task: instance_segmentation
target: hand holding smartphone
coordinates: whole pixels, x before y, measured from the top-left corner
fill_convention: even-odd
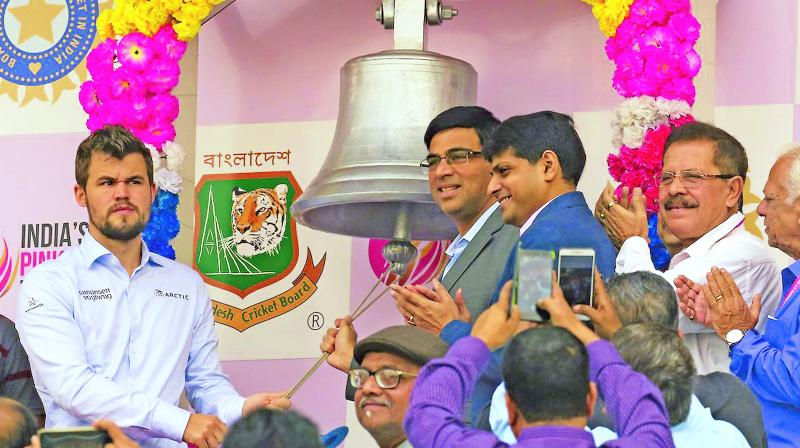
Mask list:
[[[559,251],[558,270],[558,282],[563,292],[566,301],[572,306],[581,304],[593,306],[594,288],[594,265],[595,253],[594,249],[588,248],[563,248]],[[578,318],[584,321],[590,320],[587,316],[578,314]]]
[[[512,303],[518,306],[522,320],[540,322],[547,320],[546,316],[542,316],[537,307],[538,301],[552,296],[552,275],[554,254],[552,251],[530,250],[518,248],[517,253]]]

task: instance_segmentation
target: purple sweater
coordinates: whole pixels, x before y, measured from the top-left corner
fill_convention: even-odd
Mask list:
[[[408,439],[415,448],[478,447],[509,447],[490,432],[467,427],[461,420],[461,412],[464,402],[471,394],[477,377],[490,359],[491,352],[480,339],[468,337],[460,340],[450,348],[446,357],[429,362],[421,371],[416,381],[404,423]],[[602,447],[674,447],[670,429],[668,415],[659,390],[643,375],[634,371],[624,362],[611,344],[599,339],[587,346],[591,377],[597,384],[605,400],[607,410],[618,428],[619,439],[607,442]],[[595,448],[591,433],[579,428],[564,426],[541,426],[524,429],[518,436],[517,447],[579,448],[588,447]]]

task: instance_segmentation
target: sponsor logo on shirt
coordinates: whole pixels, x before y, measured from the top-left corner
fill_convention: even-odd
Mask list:
[[[155,289],[154,294],[157,298],[174,299],[179,299],[189,301],[189,295],[187,294],[163,291],[159,289]]]
[[[38,301],[34,298],[32,297],[28,299],[28,307],[25,312],[29,312],[37,308],[44,306],[41,302]]]
[[[79,291],[79,295],[85,300],[90,301],[97,301],[112,300],[112,296],[110,288],[105,288],[101,289],[83,290]]]

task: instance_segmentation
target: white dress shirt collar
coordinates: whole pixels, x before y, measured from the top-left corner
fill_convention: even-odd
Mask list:
[[[543,210],[554,200],[560,196],[560,195],[553,198],[536,210],[520,228],[520,235],[522,235],[533,223],[536,218],[540,213]]]
[[[101,244],[88,232],[84,235],[79,248],[84,261],[83,265],[86,269],[90,268],[98,259],[107,255],[114,256],[106,247]],[[142,241],[142,253],[139,268],[149,262],[152,262],[158,265],[164,265],[152,255],[144,241]]]
[[[482,214],[464,235],[458,235],[447,248],[445,252],[449,259],[449,260],[442,272],[442,279],[446,275],[466,248],[471,241],[483,227],[491,215],[497,210],[499,203],[495,202]]]
[[[740,212],[738,212],[728,218],[716,227],[708,232],[696,241],[675,255],[670,262],[670,267],[688,258],[704,254],[714,246],[718,242],[735,231],[739,227],[744,223],[744,215]]]
[[[483,213],[475,222],[464,235],[458,235],[451,243],[445,251],[448,256],[452,257],[455,251],[455,247],[461,244],[467,245],[475,236],[498,207],[499,203],[495,202],[486,210]],[[460,243],[463,239],[466,243]]]

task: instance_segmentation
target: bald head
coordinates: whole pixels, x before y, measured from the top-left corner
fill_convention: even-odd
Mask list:
[[[794,258],[800,258],[800,149],[795,148],[782,155],[775,163],[771,169],[766,183],[763,190],[764,196],[757,209],[758,214],[764,217],[764,223],[769,245],[775,247]]]
[[[32,436],[36,433],[36,423],[32,414],[20,403],[10,398],[0,397],[0,433],[0,447],[9,448],[22,448],[28,445]]]

